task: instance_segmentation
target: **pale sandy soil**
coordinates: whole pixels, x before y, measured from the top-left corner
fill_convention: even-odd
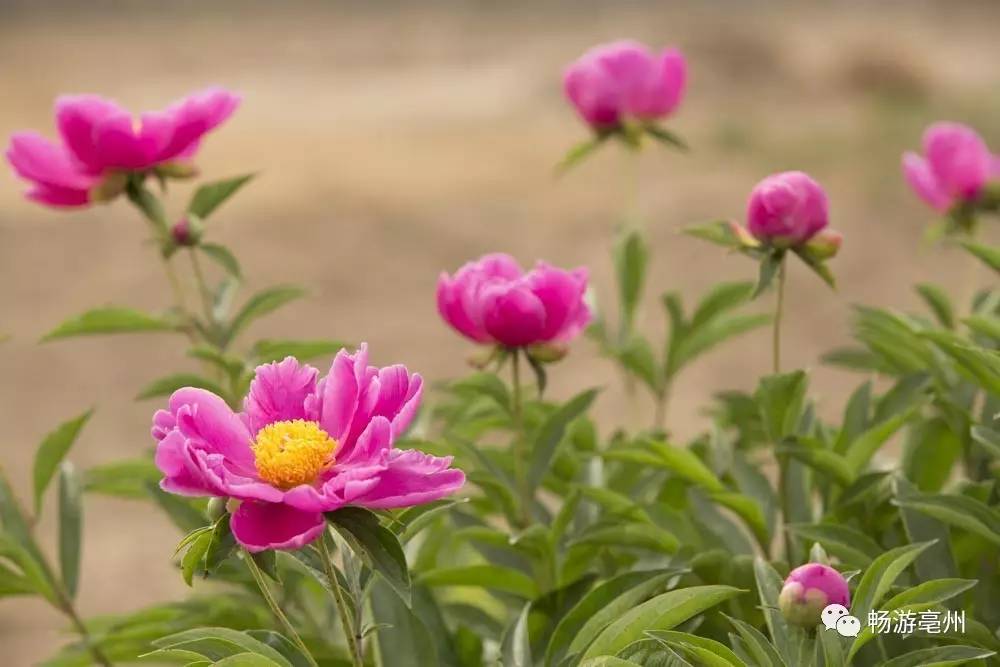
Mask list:
[[[693,297],[716,280],[748,278],[753,266],[676,234],[683,223],[741,214],[748,188],[772,170],[803,167],[829,187],[835,223],[847,239],[836,267],[842,287],[833,295],[798,267],[791,272],[786,364],[813,368],[813,386],[827,415],[838,411],[854,376],[818,366],[818,355],[846,339],[851,302],[915,307],[910,284],[929,280],[959,290],[961,261],[951,253],[921,247],[920,235],[930,216],[905,190],[899,177],[899,153],[917,142],[923,124],[942,116],[975,122],[1000,147],[1000,43],[996,39],[1000,3],[962,3],[962,13],[928,2],[769,6],[764,3],[692,3],[547,3],[498,10],[491,3],[402,5],[380,11],[324,4],[223,6],[204,14],[203,3],[172,3],[160,13],[138,11],[142,3],[111,3],[98,12],[0,4],[0,137],[29,126],[51,133],[50,102],[60,92],[96,91],[138,108],[157,107],[193,88],[217,82],[242,92],[246,102],[232,122],[207,142],[199,164],[212,177],[259,169],[260,180],[213,220],[211,234],[239,253],[253,287],[285,281],[309,285],[313,296],[259,327],[259,334],[367,340],[377,362],[403,362],[434,380],[461,374],[467,347],[435,317],[432,291],[438,274],[486,251],[506,250],[524,260],[590,266],[599,294],[610,292],[609,239],[627,190],[624,158],[608,150],[564,180],[552,180],[551,166],[584,132],[559,98],[562,66],[594,42],[625,36],[682,46],[692,62],[691,95],[673,126],[696,148],[689,156],[656,152],[642,161],[641,201],[655,253],[645,327],[659,336],[663,322],[654,297],[669,287]],[[84,466],[134,454],[149,444],[148,423],[153,406],[131,401],[137,387],[183,362],[180,342],[162,337],[79,340],[37,346],[37,337],[68,315],[104,302],[155,309],[167,305],[166,289],[153,253],[141,244],[145,229],[124,204],[59,215],[22,201],[18,183],[4,174],[0,181],[0,330],[14,337],[0,348],[1,462],[24,493],[35,443],[53,424],[94,404],[99,410],[71,457]],[[87,503],[86,554],[80,605],[86,614],[120,612],[185,593],[168,559],[178,536],[157,513],[144,505],[95,499]],[[691,435],[704,423],[698,411],[717,389],[749,387],[769,366],[767,334],[760,331],[692,366],[676,391],[669,422],[679,434]],[[0,600],[0,645],[5,665],[29,665],[51,653],[63,621],[39,602]],[[648,422],[649,405],[627,410],[613,371],[584,340],[552,375],[553,395],[563,396],[584,385],[607,384],[598,409],[608,428],[628,418]]]

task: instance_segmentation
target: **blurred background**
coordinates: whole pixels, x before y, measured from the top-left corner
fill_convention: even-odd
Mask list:
[[[463,374],[468,346],[435,315],[434,286],[439,274],[487,251],[508,251],[528,265],[540,257],[560,266],[589,266],[599,298],[611,298],[610,242],[630,185],[624,152],[610,145],[563,179],[554,180],[551,169],[567,149],[588,135],[560,95],[563,66],[595,43],[624,37],[683,48],[691,76],[687,99],[669,125],[693,145],[687,156],[652,147],[641,159],[641,203],[654,253],[642,326],[659,341],[664,324],[657,297],[666,289],[680,289],[690,301],[717,280],[753,279],[753,263],[677,234],[683,224],[742,215],[749,188],[767,173],[794,168],[810,171],[829,191],[834,226],[845,233],[844,249],[833,265],[841,286],[836,294],[792,263],[784,364],[813,369],[812,387],[828,414],[838,412],[856,376],[819,365],[820,354],[847,341],[852,302],[917,308],[913,282],[938,282],[958,297],[963,283],[961,256],[921,240],[932,215],[906,188],[899,172],[900,153],[918,146],[923,126],[939,117],[971,123],[1000,149],[1000,2],[580,2],[141,2],[0,3],[0,137],[30,127],[54,137],[50,105],[59,93],[96,92],[136,110],[159,108],[190,91],[215,83],[241,92],[245,101],[233,119],[206,141],[198,162],[206,179],[259,170],[259,178],[213,217],[208,236],[233,248],[243,262],[250,290],[281,281],[305,284],[312,295],[255,328],[257,335],[368,341],[376,364],[403,362],[435,381]],[[151,444],[147,429],[154,406],[132,398],[146,382],[186,364],[180,339],[164,336],[81,339],[38,345],[38,338],[64,318],[105,302],[154,309],[168,306],[168,291],[144,225],[123,201],[78,212],[54,212],[22,200],[22,185],[4,171],[0,181],[0,330],[13,337],[0,348],[0,464],[26,494],[35,445],[55,424],[93,405],[99,409],[69,458],[84,466],[136,455]],[[89,498],[80,606],[86,615],[119,612],[186,594],[169,558],[179,536],[158,511],[139,503]],[[720,349],[681,375],[667,421],[680,438],[703,426],[700,411],[720,389],[749,389],[769,368],[768,333],[763,329]],[[616,374],[588,340],[579,341],[568,362],[551,370],[552,396],[563,397],[584,386],[607,385],[598,407],[607,427],[648,425],[652,405],[627,409]],[[40,602],[0,599],[0,641],[6,665],[30,665],[54,652],[64,621]],[[182,185],[169,200],[178,215],[188,194]],[[768,296],[753,308],[772,307]]]

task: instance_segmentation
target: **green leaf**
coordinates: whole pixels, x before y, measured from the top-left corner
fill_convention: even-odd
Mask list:
[[[915,289],[932,312],[940,325],[951,330],[955,327],[955,321],[954,312],[950,301],[946,293],[939,287],[935,285],[925,283],[916,285]]]
[[[23,544],[9,532],[0,532],[0,564],[7,563],[15,566],[21,572],[15,573],[5,566],[4,571],[16,575],[11,578],[0,577],[0,597],[7,595],[22,594],[26,589],[43,597],[56,607],[60,604],[54,579],[45,564],[42,555],[34,543]]]
[[[203,243],[198,246],[198,250],[202,252],[224,269],[228,274],[237,279],[242,279],[242,272],[239,262],[233,253],[223,245],[211,243]]]
[[[43,342],[76,336],[87,335],[145,332],[160,332],[177,330],[175,324],[161,317],[148,314],[130,308],[120,307],[105,307],[91,310],[65,321],[42,338]]]
[[[1000,432],[983,426],[974,426],[971,430],[971,438],[986,451],[993,458],[1000,459]]]
[[[670,645],[686,647],[694,647],[709,652],[698,656],[710,667],[728,665],[735,667],[746,667],[745,663],[728,647],[715,640],[684,632],[662,630],[660,631],[650,631],[645,634],[656,640]],[[722,662],[712,662],[711,655]]]
[[[701,355],[729,339],[769,324],[773,320],[770,314],[745,314],[718,318],[698,328],[692,328],[677,347],[675,364],[678,368],[685,365]]]
[[[755,299],[768,289],[771,284],[778,273],[784,260],[784,254],[779,252],[771,252],[764,256],[760,261],[758,279],[753,292],[751,298]]]
[[[905,608],[916,611],[929,608],[952,598],[972,588],[979,582],[975,580],[954,578],[947,578],[928,581],[907,589],[896,595],[880,606],[880,610],[889,611]]]
[[[848,525],[829,523],[818,524],[792,524],[788,526],[789,530],[802,539],[822,544],[829,552],[847,564],[856,567],[865,568],[885,550],[866,534]]]
[[[963,448],[962,440],[941,417],[915,423],[910,429],[903,447],[902,469],[906,478],[913,482],[921,491],[932,492],[939,491],[950,477],[955,462],[960,458]]]
[[[637,335],[632,335],[627,342],[615,349],[614,353],[625,369],[637,376],[654,393],[660,392],[661,386],[660,371],[650,343],[644,337]]]
[[[868,350],[856,347],[839,347],[823,354],[820,359],[823,364],[835,366],[851,370],[866,372],[886,372],[886,366],[877,356]]]
[[[921,333],[922,337],[930,340],[957,362],[959,371],[971,380],[977,383],[993,395],[1000,395],[1000,352],[979,347],[953,334],[942,331],[926,331]]]
[[[876,452],[908,421],[916,414],[922,405],[922,403],[895,414],[869,428],[849,444],[844,455],[847,462],[856,473],[860,473],[870,461]]]
[[[534,599],[539,593],[534,581],[520,571],[498,565],[468,565],[433,569],[422,573],[416,579],[418,584],[432,587],[447,586],[471,586],[485,588],[511,594],[529,600]]]
[[[251,297],[234,317],[229,328],[227,339],[231,340],[254,320],[273,312],[285,305],[304,296],[307,292],[300,287],[292,286],[276,286],[258,292]]]
[[[643,465],[651,466],[667,470],[690,483],[703,488],[710,492],[721,493],[727,490],[711,470],[688,448],[651,440],[643,440],[640,447],[607,450],[604,455],[604,459],[611,460],[626,461]]]
[[[621,615],[665,588],[671,579],[680,575],[682,570],[627,571],[599,585],[585,595],[558,623],[549,641],[545,658],[545,665],[557,665],[564,655],[582,652],[604,628]]]
[[[639,229],[628,229],[621,232],[617,239],[613,253],[622,321],[622,331],[627,333],[632,331],[636,309],[642,294],[649,255],[649,249]]]
[[[743,641],[743,644],[756,667],[784,667],[785,663],[774,647],[761,632],[746,622],[724,614],[728,621],[732,624]]]
[[[914,494],[904,499],[898,498],[893,501],[897,506],[912,509],[980,536],[994,544],[1000,545],[1000,512],[976,499],[963,495]]]
[[[206,527],[197,530],[186,536],[178,548],[188,547],[181,559],[181,567],[182,577],[187,586],[192,587],[195,574],[201,574],[205,572],[205,558],[212,544],[214,527]]]
[[[689,225],[683,228],[683,233],[693,237],[698,238],[729,249],[738,249],[742,247],[742,240],[733,232],[733,224],[728,220],[714,220],[708,222]]]
[[[82,492],[77,474],[71,463],[63,462],[60,466],[59,507],[59,536],[58,545],[60,568],[63,583],[71,598],[75,598],[78,586],[81,554],[82,518]]]
[[[258,664],[292,667],[291,663],[276,649],[252,637],[244,632],[222,627],[206,627],[182,631],[151,642],[158,650],[147,655],[155,659],[158,653],[179,649],[202,655],[212,660],[218,660],[240,655],[255,655],[270,662]],[[247,663],[247,665],[255,665],[259,663]]]
[[[421,667],[447,664],[440,659],[435,639],[428,628],[427,618],[423,618],[409,608],[389,586],[379,579],[373,582],[370,595],[373,616],[376,621],[385,625],[375,633],[375,644],[378,659],[375,664],[385,667]]]
[[[673,132],[654,124],[645,124],[643,128],[647,134],[666,146],[685,152],[690,150],[686,142]]]
[[[116,497],[135,499],[148,499],[146,484],[157,483],[163,476],[150,458],[117,461],[92,467],[83,472],[83,490],[87,493],[96,493]]]
[[[331,358],[340,351],[352,348],[350,344],[342,341],[329,339],[297,340],[291,339],[267,339],[256,342],[249,354],[259,365],[282,360],[290,355],[301,361],[308,361],[320,358]]]
[[[809,269],[813,271],[818,277],[832,289],[836,289],[836,280],[826,261],[818,258],[810,254],[804,247],[793,249],[793,251]]]
[[[580,663],[579,667],[636,667],[640,664],[634,662],[613,656],[599,656],[601,657],[592,658]]]
[[[515,621],[505,634],[501,649],[502,667],[532,667],[534,663],[532,659],[528,628],[528,619],[532,604],[526,603]]]
[[[589,529],[570,543],[574,545],[583,544],[616,548],[636,548],[665,553],[675,553],[680,545],[678,539],[671,533],[657,526],[646,523],[619,523],[611,526],[599,526]]]
[[[556,167],[556,174],[561,175],[577,165],[594,152],[607,138],[611,134],[601,133],[579,143],[569,150]]]
[[[245,652],[226,657],[216,662],[212,663],[215,667],[281,667],[282,663],[279,663],[269,658],[249,652]]]
[[[995,652],[984,648],[962,645],[949,645],[916,650],[880,663],[879,667],[945,667],[965,664],[973,660],[984,659],[993,656]]]
[[[72,419],[61,424],[44,438],[36,453],[33,466],[34,498],[35,514],[39,513],[41,509],[43,496],[59,465],[79,435],[82,429],[93,414],[93,409],[88,411]]]
[[[991,246],[971,241],[962,241],[962,246],[974,256],[984,263],[994,271],[1000,274],[1000,247]]]
[[[253,178],[255,174],[247,174],[231,178],[207,183],[197,189],[187,207],[188,212],[205,220],[223,203],[234,194],[245,184]]]
[[[786,440],[775,450],[779,453],[786,454],[802,462],[829,477],[838,484],[845,487],[851,484],[856,474],[846,459],[830,449],[825,449],[821,443],[817,443],[813,439],[801,437],[799,438]]]
[[[701,299],[692,316],[690,324],[692,329],[696,329],[712,321],[722,314],[738,307],[748,302],[755,286],[749,282],[723,282],[716,285]]]
[[[227,391],[214,381],[194,373],[177,373],[159,378],[146,385],[136,396],[134,400],[144,400],[169,396],[181,388],[190,387],[204,389],[222,397],[227,396]]]
[[[732,492],[709,493],[709,498],[716,503],[731,510],[746,522],[761,545],[769,544],[770,535],[765,517],[761,508],[757,501],[743,494]]]
[[[647,631],[660,630],[668,630],[696,615],[745,591],[736,588],[716,585],[714,586],[698,586],[664,593],[631,609],[604,629],[584,653],[583,659],[605,655],[613,655],[632,642],[642,638]]]
[[[895,581],[910,564],[925,550],[931,546],[932,542],[925,542],[916,544],[906,545],[889,550],[874,560],[869,567],[865,570],[854,594],[851,609],[852,614],[857,617],[863,619],[867,618],[868,612],[876,608]]]
[[[789,667],[796,665],[799,649],[797,642],[797,636],[785,620],[778,607],[778,599],[783,583],[782,577],[776,571],[771,564],[762,558],[758,557],[754,559],[754,574],[760,602],[768,632],[781,661]]]
[[[338,531],[367,566],[379,574],[408,605],[410,601],[410,577],[404,552],[395,534],[380,524],[377,516],[370,511],[357,507],[345,507],[338,510],[326,513],[326,518]]]
[[[766,435],[772,443],[777,443],[787,437],[795,434],[803,412],[808,378],[804,371],[799,370],[788,373],[766,376],[760,380],[755,395]]]
[[[556,456],[557,450],[565,435],[567,428],[572,421],[586,412],[598,393],[598,389],[589,389],[578,394],[561,406],[545,420],[534,439],[531,450],[531,464],[528,476],[528,486],[532,491],[540,485]]]

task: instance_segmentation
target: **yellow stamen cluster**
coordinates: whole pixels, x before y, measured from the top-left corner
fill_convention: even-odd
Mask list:
[[[261,429],[251,447],[255,457],[257,471],[260,478],[276,487],[287,490],[299,485],[313,483],[324,470],[333,464],[336,443],[316,422],[298,419],[275,422]]]

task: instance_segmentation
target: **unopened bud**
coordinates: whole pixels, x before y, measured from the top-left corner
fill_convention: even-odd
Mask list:
[[[206,510],[206,514],[209,520],[214,523],[224,515],[227,511],[227,498],[214,497],[209,500]]]
[[[194,246],[198,244],[201,239],[204,229],[203,225],[197,217],[192,216],[188,216],[177,222],[171,229],[171,235],[175,243],[179,246]]]
[[[793,570],[786,579],[778,599],[778,605],[786,621],[800,627],[813,628],[821,622],[821,614],[824,608],[831,604],[840,604],[849,609],[850,599],[848,584],[842,575],[830,566],[818,563],[808,563]]]

